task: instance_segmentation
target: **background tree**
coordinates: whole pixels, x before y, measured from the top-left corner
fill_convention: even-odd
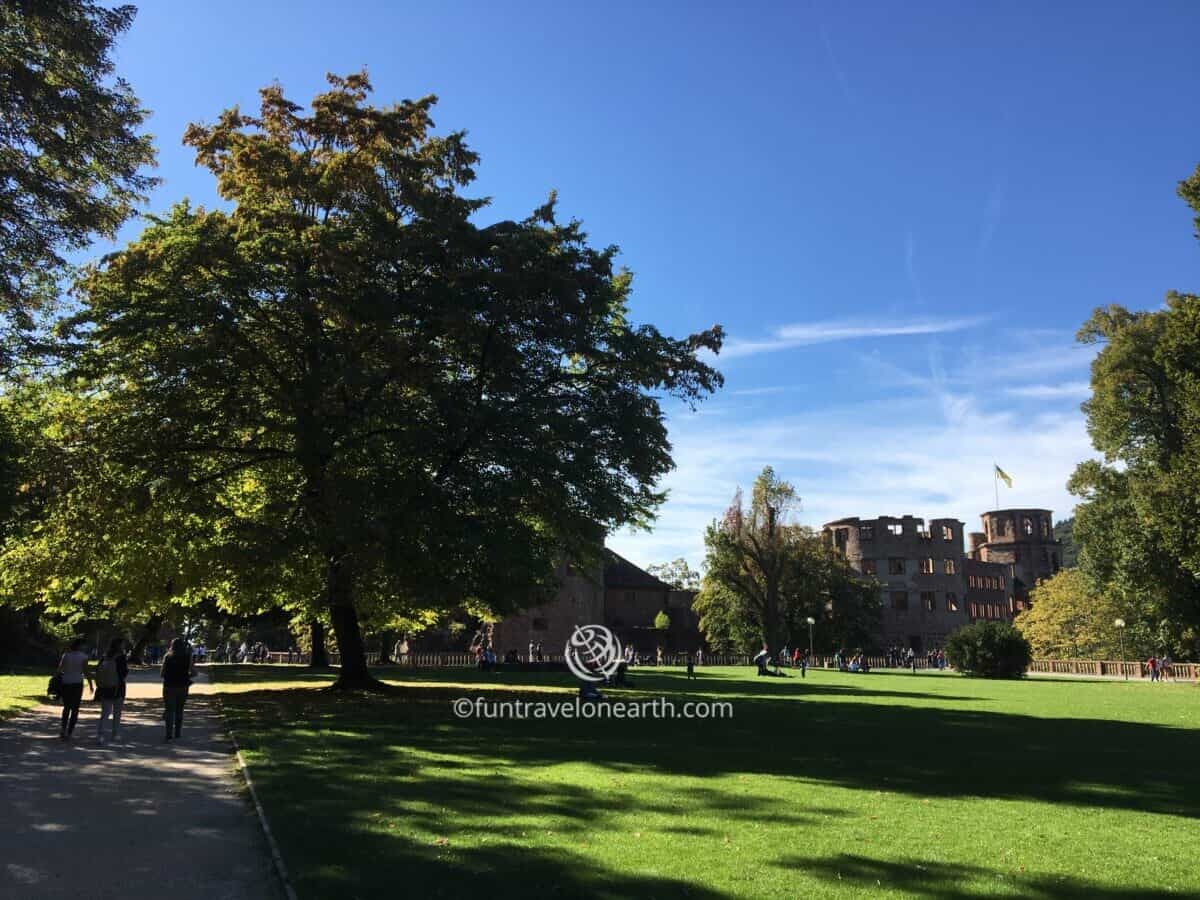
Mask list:
[[[1014,623],[1029,642],[1034,657],[1046,658],[1119,659],[1122,647],[1121,636],[1113,623],[1119,617],[1128,622],[1124,642],[1125,655],[1135,658],[1154,651],[1154,639],[1144,611],[1118,601],[1113,594],[1096,593],[1080,569],[1066,569],[1038,583],[1031,595],[1031,607],[1018,615]]]
[[[9,328],[24,332],[31,324],[30,312],[54,298],[66,253],[86,247],[96,235],[112,237],[155,181],[140,172],[155,160],[150,136],[137,134],[147,115],[126,82],[113,77],[112,51],[115,40],[130,27],[135,11],[131,5],[110,9],[84,0],[10,0],[0,5],[0,310]]]
[[[648,566],[646,571],[678,590],[698,591],[700,587],[700,574],[691,568],[686,559],[681,557],[667,563]]]
[[[1054,523],[1053,537],[1061,542],[1061,560],[1063,568],[1074,568],[1078,563],[1078,550],[1074,537],[1074,516]]]
[[[811,616],[823,624],[814,634],[826,646],[868,646],[878,625],[881,603],[878,587],[859,578],[843,558],[816,533],[791,521],[800,504],[793,487],[777,477],[769,465],[756,479],[750,504],[745,506],[739,489],[723,519],[706,529],[705,576],[693,607],[700,617],[700,625],[712,645],[749,651],[765,643],[774,654],[786,641],[807,643],[807,618]]]
[[[107,418],[89,423],[92,439],[138,483],[161,484],[171,497],[232,497],[250,491],[237,531],[245,540],[213,542],[225,571],[234,571],[250,550],[272,561],[295,554],[321,567],[323,600],[342,658],[338,687],[370,686],[359,616],[366,602],[405,612],[475,601],[497,612],[516,608],[553,589],[554,560],[595,558],[607,530],[649,520],[663,496],[654,485],[672,465],[659,395],[695,402],[721,384],[720,375],[696,358],[699,350],[720,350],[719,327],[679,341],[628,321],[626,303],[632,278],[614,267],[615,248],[592,249],[578,222],[557,223],[552,200],[522,222],[474,223],[486,202],[460,196],[477,160],[460,133],[433,135],[432,97],[381,108],[366,104],[371,84],[363,74],[330,78],[331,90],[314,98],[308,115],[275,87],[264,89],[258,117],[228,109],[212,127],[192,126],[185,136],[233,209],[213,212],[181,205],[154,221],[138,240],[91,271],[79,290],[83,311],[66,329],[78,344],[74,372],[88,389],[106,396]]]

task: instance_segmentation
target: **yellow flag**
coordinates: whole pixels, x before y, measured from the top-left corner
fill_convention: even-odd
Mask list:
[[[1012,487],[1012,478],[997,465],[994,463],[995,477],[1003,480],[1007,487],[1011,489]]]

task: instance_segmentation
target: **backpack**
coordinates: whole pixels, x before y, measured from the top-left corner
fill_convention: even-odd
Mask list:
[[[98,667],[96,675],[96,683],[98,688],[114,688],[119,686],[119,676],[115,659],[110,657],[103,660]]]

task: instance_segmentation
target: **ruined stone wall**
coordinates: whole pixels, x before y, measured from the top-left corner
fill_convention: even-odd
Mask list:
[[[912,647],[920,652],[941,646],[949,633],[969,621],[966,611],[965,553],[962,523],[955,519],[932,519],[926,524],[924,519],[907,515],[900,517],[856,518],[843,519],[826,524],[823,529],[829,539],[858,572],[879,582],[883,604],[883,618],[880,638],[882,646]]]

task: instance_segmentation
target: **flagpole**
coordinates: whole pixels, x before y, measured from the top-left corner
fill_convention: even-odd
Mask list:
[[[999,511],[998,492],[998,467],[994,462],[994,469],[993,474],[995,498],[995,510]]]

